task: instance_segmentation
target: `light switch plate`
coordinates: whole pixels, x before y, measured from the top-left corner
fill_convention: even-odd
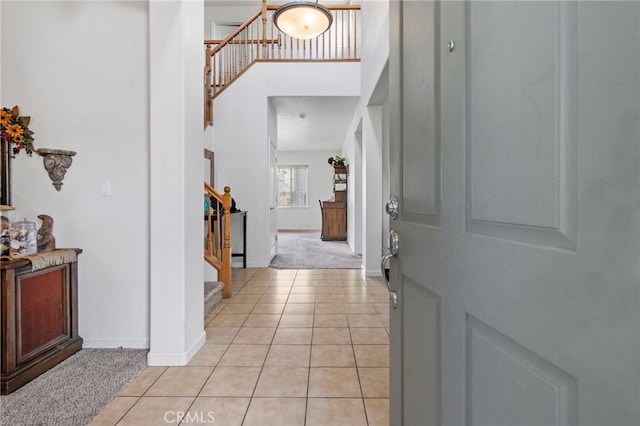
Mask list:
[[[104,179],[100,181],[100,190],[99,192],[101,196],[110,196],[111,194],[111,183],[110,179]]]

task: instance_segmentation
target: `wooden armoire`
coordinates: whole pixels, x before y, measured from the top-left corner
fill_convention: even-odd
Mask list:
[[[333,198],[329,200],[320,201],[320,206],[322,214],[322,228],[321,239],[324,241],[343,241],[347,239],[347,186],[348,166],[333,166]]]

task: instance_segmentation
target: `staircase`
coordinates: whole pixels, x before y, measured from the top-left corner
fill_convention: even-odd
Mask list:
[[[279,6],[266,4],[266,0],[263,0],[261,9],[251,17],[235,31],[223,40],[205,40],[204,95],[204,126],[213,125],[213,99],[219,95],[254,64],[258,62],[360,62],[358,54],[359,39],[360,5],[327,5],[334,18],[332,26],[323,34],[313,39],[303,40],[293,38],[279,31],[273,22],[271,15]]]
[[[230,211],[232,200],[229,186],[224,187],[224,194],[220,194],[208,183],[204,182],[205,195],[211,202],[207,215],[207,233],[205,241],[204,254],[204,259],[218,271],[218,279],[223,283],[222,294],[222,298],[230,298],[232,294],[231,269],[232,262],[231,249],[231,221],[225,219],[230,217]]]

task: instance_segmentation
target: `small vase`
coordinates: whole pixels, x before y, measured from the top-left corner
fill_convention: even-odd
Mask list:
[[[1,219],[0,228],[0,256],[9,256],[10,252],[10,242],[11,240],[10,235],[11,227],[14,221],[14,207],[7,205],[0,205],[0,221]]]
[[[10,253],[11,257],[16,258],[38,253],[37,252],[37,232],[35,223],[24,218],[21,220],[13,223],[10,232]]]

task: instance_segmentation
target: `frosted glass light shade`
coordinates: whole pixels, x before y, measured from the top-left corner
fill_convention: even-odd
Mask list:
[[[317,37],[326,31],[331,25],[333,21],[333,17],[330,11],[325,7],[317,3],[305,1],[294,1],[281,6],[274,12],[273,19],[276,26],[279,30],[294,38],[301,39],[309,39]]]

